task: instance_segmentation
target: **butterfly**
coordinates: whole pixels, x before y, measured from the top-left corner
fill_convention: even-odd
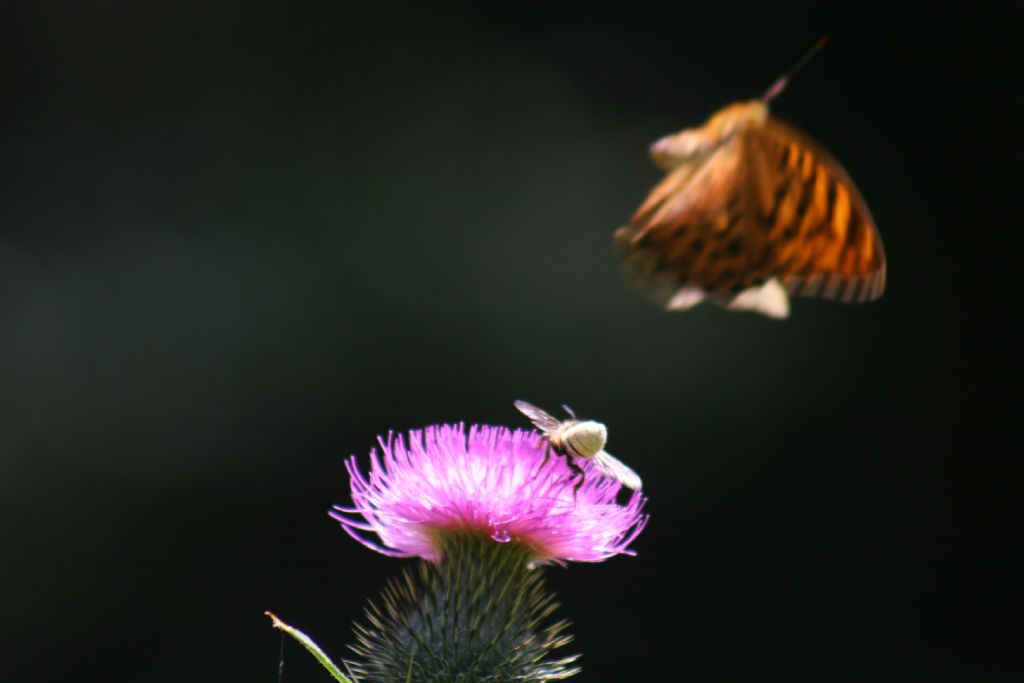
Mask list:
[[[885,289],[886,265],[883,247],[875,223],[861,194],[838,162],[814,139],[768,114],[768,103],[781,92],[789,77],[823,44],[823,40],[794,69],[777,81],[762,98],[731,104],[711,116],[702,126],[687,129],[654,142],[650,150],[654,163],[667,172],[625,226],[615,232],[614,239],[626,269],[634,283],[669,310],[686,310],[708,299],[735,310],[752,310],[776,319],[788,317],[790,296],[819,297],[852,303],[876,300]]]

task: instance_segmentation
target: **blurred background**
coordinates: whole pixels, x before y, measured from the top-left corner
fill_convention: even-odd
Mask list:
[[[402,565],[353,543],[325,513],[348,499],[343,456],[368,453],[378,434],[447,420],[522,425],[513,398],[553,407],[565,402],[610,426],[609,448],[645,476],[652,520],[630,557],[548,571],[584,656],[582,681],[655,680],[668,674],[685,681],[1019,681],[1018,638],[999,626],[1020,586],[1010,557],[1020,532],[1009,524],[1008,372],[1019,360],[1010,327],[1018,302],[1019,89],[1008,4],[940,3],[911,14],[907,8],[786,3],[559,8],[529,3],[385,11],[367,3],[103,3],[22,3],[4,10],[0,155],[0,674],[3,680],[276,681],[280,640],[261,612],[272,609],[340,657],[363,606]],[[783,323],[709,307],[668,315],[626,290],[609,241],[659,177],[645,150],[656,137],[697,123],[728,102],[757,96],[824,33],[831,43],[791,84],[772,111],[818,138],[848,168],[875,214],[889,259],[889,289],[881,302],[856,307],[801,299]],[[329,680],[311,658],[288,643],[284,682]]]

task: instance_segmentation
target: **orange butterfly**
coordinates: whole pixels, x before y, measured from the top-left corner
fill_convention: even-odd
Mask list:
[[[859,191],[839,164],[814,140],[768,114],[768,102],[780,93],[790,76],[824,44],[822,40],[793,70],[778,80],[761,99],[731,104],[713,115],[705,124],[658,140],[650,147],[654,162],[667,173],[632,217],[614,236],[628,271],[639,286],[670,310],[685,310],[707,299],[736,310],[751,310],[776,318],[788,317],[790,296],[822,297],[851,303],[875,300],[884,292],[886,269],[884,251],[873,219]]]

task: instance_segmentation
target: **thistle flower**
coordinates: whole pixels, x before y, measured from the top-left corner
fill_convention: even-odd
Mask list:
[[[498,543],[512,543],[529,549],[532,562],[601,561],[617,554],[635,554],[628,547],[645,526],[648,517],[640,513],[646,499],[637,492],[622,506],[615,502],[621,485],[583,463],[585,478],[583,486],[574,492],[576,478],[563,457],[553,454],[546,456],[546,444],[538,432],[472,425],[468,431],[462,424],[436,426],[410,431],[408,440],[391,434],[380,441],[381,455],[371,450],[369,476],[362,474],[354,456],[345,463],[351,478],[352,508],[336,506],[330,515],[341,523],[345,531],[371,549],[395,557],[419,557],[436,563],[442,559],[445,536],[453,534],[483,535]],[[377,535],[379,543],[364,536],[367,531]]]
[[[597,562],[618,554],[633,554],[629,547],[648,520],[641,512],[645,499],[637,492],[622,506],[615,501],[621,485],[584,463],[585,483],[576,491],[577,476],[561,456],[546,453],[546,443],[538,432],[485,426],[458,425],[435,426],[380,440],[380,455],[372,450],[369,474],[364,476],[353,456],[346,464],[351,480],[353,507],[335,507],[331,514],[351,536],[370,548],[390,556],[423,558],[415,570],[407,568],[401,578],[390,582],[379,600],[367,607],[366,624],[356,625],[355,660],[345,663],[359,680],[423,683],[485,683],[562,680],[577,674],[576,655],[557,656],[552,653],[571,641],[566,621],[547,622],[559,605],[545,586],[539,564],[572,561]]]

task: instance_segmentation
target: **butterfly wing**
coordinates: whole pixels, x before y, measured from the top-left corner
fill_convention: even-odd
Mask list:
[[[633,216],[629,225],[616,231],[615,238],[632,284],[666,306],[685,308],[700,302],[707,291],[730,291],[736,284],[734,275],[740,274],[745,263],[733,263],[732,243],[722,239],[723,235],[736,233],[747,212],[746,186],[740,181],[743,170],[743,144],[734,136],[706,154],[681,163],[658,184]]]
[[[809,136],[774,118],[769,118],[754,143],[769,164],[775,163],[775,171],[764,175],[767,188],[774,189],[776,200],[768,217],[770,239],[775,247],[770,271],[778,277],[791,295],[826,298],[855,303],[877,299],[884,293],[886,270],[884,249],[874,220],[858,189],[838,162]]]
[[[562,422],[545,411],[525,401],[518,400],[513,403],[519,411],[529,418],[536,428],[546,434],[554,432],[561,426]]]
[[[619,482],[631,490],[638,491],[642,489],[642,480],[633,470],[603,449],[590,460],[602,474]]]
[[[770,117],[762,123],[738,129],[704,154],[680,164],[665,177],[636,212],[629,224],[614,235],[627,269],[641,288],[668,308],[687,308],[709,297],[734,307],[760,309],[759,289],[777,301],[779,295],[818,296],[851,302],[875,299],[884,291],[885,269],[884,253],[874,222],[860,194],[838,163],[811,138]],[[785,290],[765,286],[775,281]],[[745,298],[756,300],[748,306]]]

